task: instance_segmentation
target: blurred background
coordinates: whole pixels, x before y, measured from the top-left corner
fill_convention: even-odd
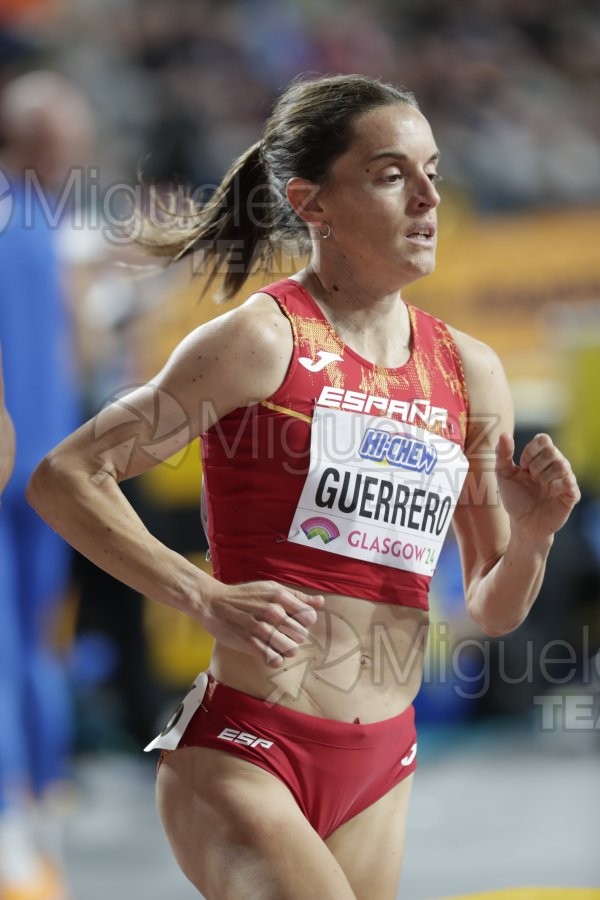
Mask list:
[[[438,270],[406,291],[407,299],[494,346],[505,364],[515,399],[519,447],[539,430],[550,431],[573,462],[585,496],[555,543],[540,598],[525,625],[501,641],[482,638],[465,615],[457,547],[449,540],[432,587],[433,620],[427,675],[417,706],[422,764],[415,785],[402,896],[414,900],[529,884],[599,887],[600,623],[600,10],[595,0],[135,0],[0,0],[0,331],[8,407],[17,425],[18,459],[0,514],[0,711],[8,737],[0,740],[0,882],[23,885],[36,866],[37,888],[0,894],[6,900],[58,900],[66,883],[71,900],[189,900],[196,895],[172,862],[153,807],[154,760],[140,754],[179,696],[210,657],[210,638],[177,612],[151,604],[71,553],[26,512],[23,490],[34,463],[72,427],[156,372],[185,333],[221,311],[183,263],[147,277],[145,264],[122,233],[139,171],[161,189],[177,183],[208,194],[234,158],[258,138],[274,98],[299,73],[360,73],[404,85],[414,92],[443,152]],[[210,572],[199,516],[200,456],[196,445],[123,489],[152,532]],[[254,274],[245,295],[288,270],[284,259],[278,270]],[[24,169],[36,174],[33,206],[24,203]]]

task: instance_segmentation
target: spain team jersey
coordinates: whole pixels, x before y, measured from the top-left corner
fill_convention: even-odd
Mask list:
[[[274,298],[291,324],[294,346],[286,377],[276,393],[258,403],[232,411],[202,435],[204,518],[216,578],[227,584],[266,579],[377,601],[427,609],[429,584],[468,469],[464,451],[468,406],[464,376],[458,351],[445,323],[409,304],[410,358],[401,368],[383,368],[366,361],[340,338],[306,289],[294,279],[286,279],[261,289]]]

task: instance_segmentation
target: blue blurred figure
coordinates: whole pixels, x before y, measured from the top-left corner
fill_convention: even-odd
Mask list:
[[[64,275],[57,252],[56,222],[51,219],[70,168],[84,160],[90,133],[90,117],[86,104],[70,84],[52,73],[34,72],[15,79],[5,87],[0,102],[1,174],[4,185],[0,240],[0,341],[3,353],[6,402],[16,433],[15,468],[3,494],[0,512],[0,784],[0,895],[7,900],[55,900],[64,896],[59,877],[44,858],[33,836],[32,811],[49,805],[51,797],[67,779],[71,739],[70,698],[64,664],[52,645],[51,625],[69,584],[70,548],[31,510],[24,497],[26,483],[39,459],[79,423],[79,410],[72,327],[62,282]]]

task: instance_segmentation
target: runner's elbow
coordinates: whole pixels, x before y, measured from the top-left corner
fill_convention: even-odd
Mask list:
[[[61,455],[53,451],[42,459],[33,472],[27,484],[25,493],[27,501],[42,518],[46,518],[46,511],[54,505],[57,493],[65,490],[64,486],[67,470]]]

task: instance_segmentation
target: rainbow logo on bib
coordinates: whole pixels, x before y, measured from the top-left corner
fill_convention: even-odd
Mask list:
[[[309,540],[318,537],[322,539],[323,543],[327,544],[340,536],[340,532],[335,523],[328,519],[320,516],[316,516],[308,519],[301,523],[301,527],[304,533]]]

